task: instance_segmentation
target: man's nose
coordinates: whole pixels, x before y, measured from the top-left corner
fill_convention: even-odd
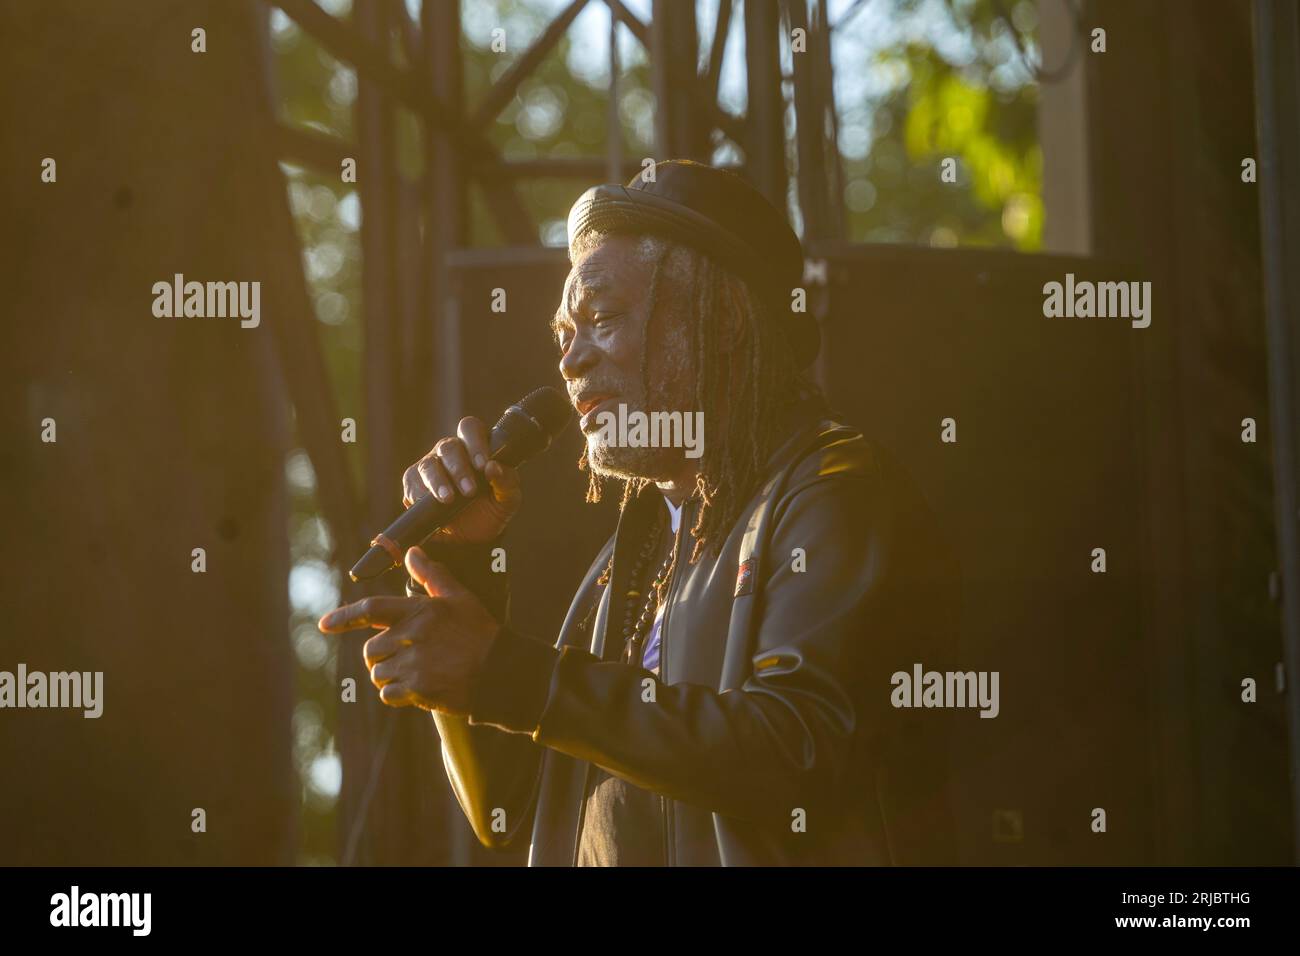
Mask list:
[[[562,376],[566,381],[578,379],[586,375],[599,359],[599,352],[587,335],[579,331],[570,342],[559,363],[559,368]]]

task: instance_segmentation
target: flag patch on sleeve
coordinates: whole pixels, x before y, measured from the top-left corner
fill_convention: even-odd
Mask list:
[[[751,556],[739,565],[734,594],[736,597],[752,593],[755,567],[755,558]]]

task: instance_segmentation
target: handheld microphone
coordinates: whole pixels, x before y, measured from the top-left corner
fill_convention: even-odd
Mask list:
[[[542,386],[507,408],[491,431],[489,442],[491,458],[508,467],[515,467],[547,449],[573,415],[568,399],[555,388]],[[430,495],[415,502],[382,533],[372,540],[370,549],[349,572],[352,581],[370,580],[403,563],[405,552],[448,523],[474,499],[461,496],[447,504]]]

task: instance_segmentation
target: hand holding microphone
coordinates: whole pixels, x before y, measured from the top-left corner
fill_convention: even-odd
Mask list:
[[[430,453],[406,471],[403,478],[403,502],[408,510],[373,540],[371,549],[354,565],[349,575],[357,581],[373,578],[403,563],[405,551],[437,532],[445,536],[444,540],[460,543],[482,543],[496,539],[523,501],[516,466],[547,448],[573,415],[569,401],[556,389],[543,386],[508,408],[489,433],[482,420],[469,416],[461,420],[456,435],[441,439]],[[485,485],[491,494],[481,494]]]
[[[488,426],[482,419],[469,415],[459,422],[456,435],[439,440],[430,452],[406,470],[402,479],[403,505],[409,507],[431,495],[442,504],[448,505],[463,497],[472,499],[458,514],[434,533],[441,539],[456,544],[478,544],[495,540],[521,506],[522,492],[518,469],[491,458]],[[486,484],[488,493],[480,494]]]
[[[480,418],[466,417],[460,421],[456,436],[443,439],[403,475],[403,499],[408,510],[391,524],[350,572],[354,580],[370,579],[400,564],[425,591],[423,596],[374,595],[327,613],[317,624],[321,632],[339,634],[366,628],[379,631],[365,642],[363,655],[382,702],[393,707],[414,706],[447,714],[468,715],[472,692],[501,626],[475,595],[442,564],[432,560],[416,545],[435,532],[462,544],[494,541],[517,511],[523,498],[516,466],[546,448],[571,417],[569,402],[554,388],[535,391],[509,408],[490,432]]]

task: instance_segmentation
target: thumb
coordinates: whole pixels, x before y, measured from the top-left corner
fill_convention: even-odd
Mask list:
[[[405,566],[412,578],[425,589],[430,597],[449,597],[463,590],[462,586],[446,566],[429,558],[417,545],[408,549],[405,556]]]

